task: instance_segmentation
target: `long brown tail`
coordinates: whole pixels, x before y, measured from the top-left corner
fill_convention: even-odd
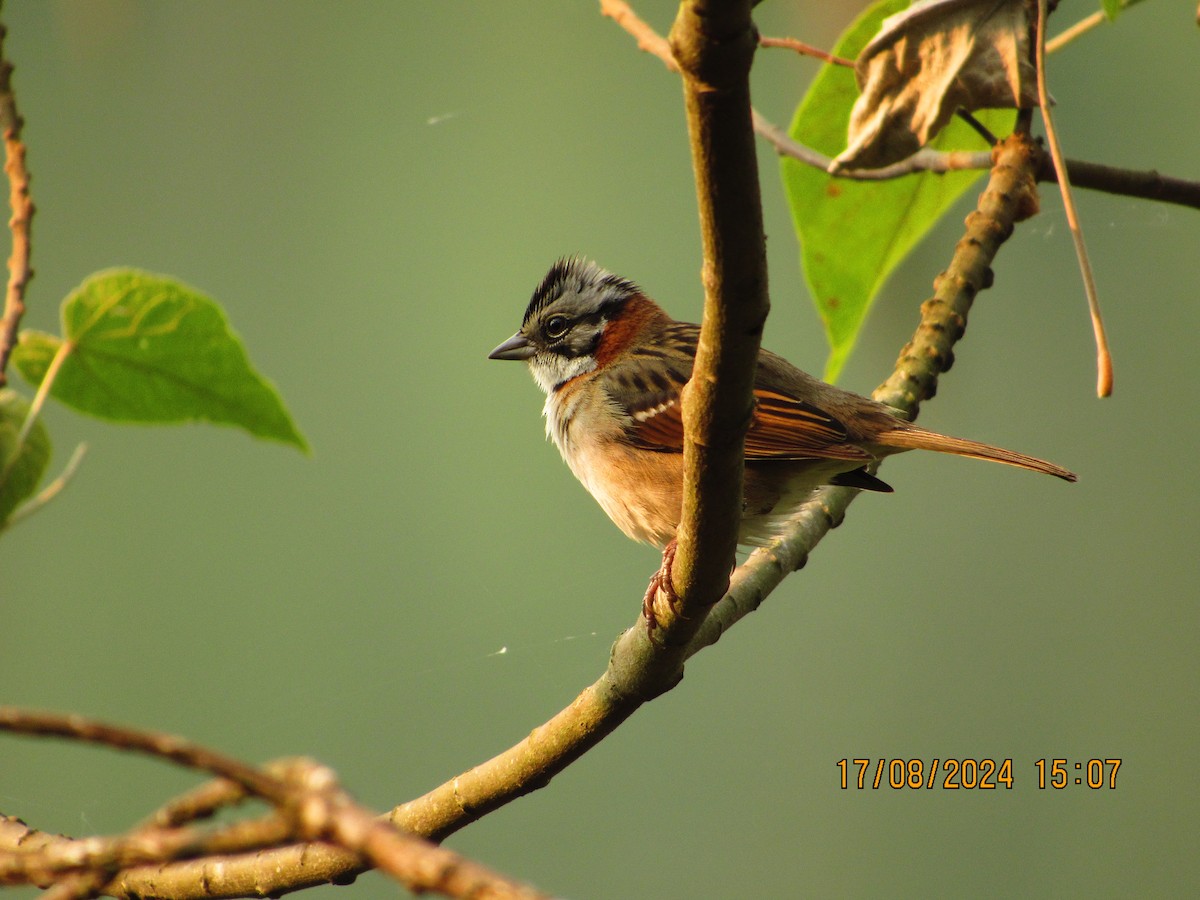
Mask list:
[[[877,443],[899,449],[922,449],[953,454],[978,459],[998,462],[1054,476],[1073,483],[1078,479],[1074,473],[1060,466],[1041,459],[980,442],[953,437],[912,426],[888,431],[876,437]]]

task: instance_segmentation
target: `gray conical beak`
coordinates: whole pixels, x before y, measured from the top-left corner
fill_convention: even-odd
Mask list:
[[[519,332],[498,346],[488,355],[488,359],[515,360],[527,360],[533,356],[535,351],[525,336]]]

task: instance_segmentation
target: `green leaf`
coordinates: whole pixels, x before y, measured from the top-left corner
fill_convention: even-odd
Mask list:
[[[51,444],[47,430],[40,420],[35,421],[22,447],[17,452],[17,439],[30,407],[29,403],[13,390],[0,390],[0,528],[4,527],[15,510],[37,490],[51,456]]]
[[[200,420],[238,426],[254,435],[308,449],[273,385],[252,368],[240,338],[232,331],[222,309],[211,299],[172,279],[131,269],[116,269],[93,274],[63,302],[62,315],[66,347],[62,338],[35,332],[23,332],[12,358],[23,377],[39,385],[59,350],[67,353],[51,389],[51,396],[80,411],[111,421],[161,423]]]
[[[840,179],[791,158],[781,160],[782,175],[802,252],[802,268],[824,326],[831,349],[824,378],[835,381],[849,356],[871,304],[890,273],[965,190],[983,174],[979,170],[944,174],[919,173],[888,181],[862,182]],[[852,69],[827,64],[823,67],[796,111],[790,130],[792,139],[833,157],[845,147],[850,111],[859,93]],[[853,59],[879,30],[882,19],[908,6],[905,0],[884,0],[871,7],[848,28],[832,52]],[[931,145],[937,149],[987,149],[982,139],[966,124],[954,119]],[[997,134],[1008,134],[1016,120],[1014,110],[984,110],[975,116]]]

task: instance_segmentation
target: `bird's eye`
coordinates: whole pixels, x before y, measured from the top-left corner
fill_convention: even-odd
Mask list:
[[[555,315],[546,320],[544,327],[544,331],[547,337],[551,339],[558,339],[564,336],[570,328],[570,323],[566,316],[559,315]]]

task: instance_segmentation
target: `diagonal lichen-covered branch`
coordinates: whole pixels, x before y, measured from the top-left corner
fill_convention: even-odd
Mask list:
[[[979,198],[976,209],[966,217],[964,234],[957,244],[949,265],[934,281],[934,294],[921,304],[921,319],[911,340],[902,348],[892,373],[873,393],[874,398],[902,412],[908,418],[915,419],[921,403],[936,395],[939,375],[949,370],[954,361],[953,346],[965,333],[968,313],[978,292],[992,285],[991,263],[1016,223],[1038,212],[1036,178],[1043,152],[1026,134],[1017,133],[998,144],[993,151],[993,165],[987,186]],[[729,592],[705,619],[686,652],[687,657],[718,640],[725,630],[758,606],[785,577],[805,564],[808,555],[828,531],[840,524],[857,490],[826,486],[794,516],[787,535],[772,546],[755,551],[736,572]]]

